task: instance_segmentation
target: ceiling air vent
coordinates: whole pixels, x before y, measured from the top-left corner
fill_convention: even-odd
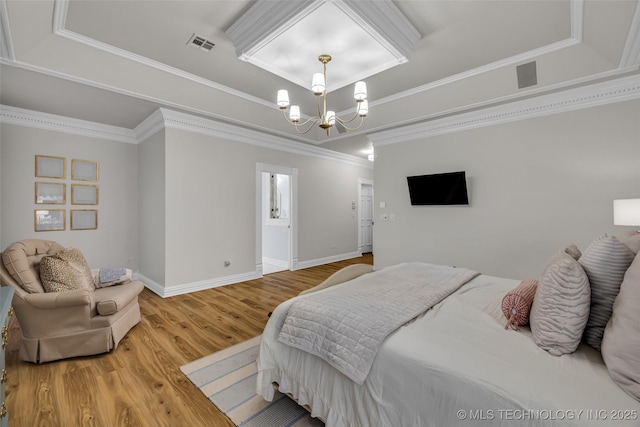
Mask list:
[[[211,51],[212,49],[215,45],[216,44],[194,33],[189,40],[187,44],[190,46],[206,51]]]

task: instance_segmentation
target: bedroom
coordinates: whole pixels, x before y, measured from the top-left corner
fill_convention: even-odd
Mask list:
[[[584,5],[581,40],[560,49],[517,61],[413,96],[373,106],[375,85],[370,82],[371,104],[368,119],[409,123],[405,132],[375,132],[368,136],[376,147],[374,166],[356,151],[357,157],[315,148],[347,150],[362,143],[368,128],[354,137],[335,136],[317,146],[305,142],[303,153],[274,148],[271,133],[258,135],[264,146],[235,143],[255,136],[255,129],[274,127],[285,142],[298,142],[274,106],[257,103],[174,76],[165,75],[157,69],[89,46],[52,32],[53,11],[63,2],[2,2],[4,41],[10,28],[13,58],[3,44],[2,77],[0,243],[3,248],[16,239],[42,236],[33,231],[33,156],[41,154],[100,161],[100,227],[92,233],[67,231],[54,233],[62,245],[81,247],[91,264],[131,266],[146,277],[155,293],[169,296],[256,277],[255,184],[256,162],[299,169],[297,258],[301,268],[358,256],[358,240],[351,207],[357,196],[357,179],[371,179],[375,186],[375,267],[420,259],[437,263],[464,265],[495,276],[518,278],[536,277],[552,253],[569,242],[584,248],[603,231],[615,234],[626,229],[613,226],[612,200],[638,197],[640,173],[636,163],[640,155],[638,113],[638,2],[559,2],[558,29],[547,36],[558,40],[573,39],[571,7]],[[466,169],[469,179],[470,207],[424,209],[409,206],[406,175]],[[410,107],[421,104],[420,114],[426,117],[465,107],[489,114],[486,126],[474,128],[453,123],[454,133],[439,134],[417,122],[411,127]],[[548,109],[538,117],[524,115],[511,122],[492,121],[488,100],[513,110],[532,108],[526,101],[539,99],[543,106],[554,96],[575,108]],[[154,117],[147,124],[157,132],[131,145],[132,131],[153,112],[150,98],[162,100],[161,107],[189,106],[191,122],[178,129],[185,116]],[[515,66],[531,59],[538,62],[539,84],[528,92],[517,91]],[[262,98],[272,103],[276,90],[287,82],[271,76]],[[252,123],[248,133],[232,130],[212,117]],[[476,62],[469,69],[496,58],[482,59],[480,49],[459,56]],[[614,88],[625,85],[625,97],[616,98]],[[193,131],[203,124],[211,128],[209,135]],[[378,220],[384,214],[394,214],[395,221]],[[233,8],[226,16],[238,14],[246,5]],[[502,97],[506,91],[514,96],[510,102]],[[68,117],[91,121],[81,125]],[[574,104],[575,97],[593,102]],[[70,14],[69,25],[79,25]],[[301,90],[299,98],[311,97]],[[193,116],[197,110],[206,120]]]

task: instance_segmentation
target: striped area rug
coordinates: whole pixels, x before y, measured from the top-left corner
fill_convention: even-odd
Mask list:
[[[257,367],[255,362],[258,355],[261,337],[259,336],[181,366],[182,371],[192,383],[202,391],[212,403],[232,420],[237,426],[246,427],[304,427],[308,426],[319,427],[325,425],[320,421],[310,417],[309,413],[288,397],[277,392],[272,402],[268,402],[255,393],[256,385]]]

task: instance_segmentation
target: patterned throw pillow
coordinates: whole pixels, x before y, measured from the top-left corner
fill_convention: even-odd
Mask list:
[[[530,279],[522,281],[515,289],[510,291],[503,297],[502,304],[502,310],[508,322],[505,325],[505,329],[511,328],[519,331],[519,327],[528,323],[530,310],[533,302],[537,287],[539,281]]]
[[[582,339],[593,348],[600,350],[601,343],[605,328],[612,314],[614,301],[620,290],[620,286],[624,278],[625,273],[635,257],[630,249],[615,237],[604,234],[593,241],[580,258],[579,262],[587,275],[591,289],[591,302],[590,313]]]
[[[543,272],[536,291],[530,314],[530,324],[533,337],[536,344],[550,353],[557,356],[575,351],[579,345],[589,315],[590,301],[590,289],[587,276],[580,264],[569,254],[562,252],[553,257]]]
[[[94,288],[90,269],[81,251],[75,248],[68,248],[53,255],[43,257],[40,263],[40,277],[44,288],[46,292],[60,292],[77,289],[84,289],[93,290]]]

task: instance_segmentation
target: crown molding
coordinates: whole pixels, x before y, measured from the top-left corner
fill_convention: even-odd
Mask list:
[[[5,105],[0,105],[0,123],[5,124],[10,124],[59,132],[103,139],[119,142],[137,144],[137,139],[135,132],[129,129],[82,120],[39,112]]]
[[[382,98],[368,101],[370,108],[399,100],[426,91],[507,66],[523,63],[540,56],[573,46],[582,42],[584,0],[570,0],[570,14],[571,36],[567,39],[498,61],[417,87]],[[54,13],[53,32],[57,35],[125,58],[152,67],[156,68],[205,86],[210,87],[241,98],[271,108],[275,107],[273,103],[212,81],[141,56],[75,33],[64,28],[69,0],[56,0],[54,6]],[[298,2],[279,1],[280,7],[292,7],[286,3],[297,4],[296,9],[289,12],[295,15],[304,12],[305,8],[316,7],[322,2],[318,0],[302,0]],[[269,15],[264,15],[261,20],[256,21],[252,25],[266,26],[275,25],[269,21]],[[634,20],[634,28],[640,27],[640,17],[637,11]],[[334,139],[320,142],[308,139],[302,139],[307,143],[320,144]],[[343,115],[353,110],[349,109],[336,114]],[[189,109],[173,104],[173,108]],[[192,111],[192,112],[210,115],[209,113]],[[43,73],[48,74],[47,70],[39,69]],[[85,80],[84,84],[92,84]],[[349,8],[353,6],[350,1]]]
[[[291,27],[300,17],[305,16],[322,5],[323,0],[305,0],[291,1],[278,0],[274,1],[256,1],[247,12],[230,26],[225,33],[233,42],[238,58],[244,58],[246,54],[262,47]]]
[[[494,62],[460,73],[401,92],[380,99],[368,101],[370,109],[383,104],[400,100],[406,97],[414,95],[456,82],[498,69],[527,62],[535,58],[567,48],[582,43],[583,22],[584,8],[584,0],[572,0],[570,3],[570,12],[571,34],[569,38],[535,49]]]
[[[408,61],[421,35],[393,2],[389,0],[385,1],[365,2],[358,0],[344,0],[333,3],[346,13],[380,43],[384,45],[399,60],[403,63]]]
[[[135,144],[140,143],[159,131],[168,128],[188,131],[239,142],[270,149],[288,152],[295,154],[372,169],[371,162],[356,156],[345,154],[263,133],[245,128],[162,108],[155,111],[134,129],[130,129],[81,120],[23,109],[10,106],[0,105],[0,123],[9,124],[79,135]]]
[[[272,108],[274,103],[248,94],[213,81],[182,70],[148,58],[116,47],[85,36],[66,29],[65,26],[69,0],[56,0],[54,5],[53,26],[53,33],[59,36],[124,58],[177,76],[194,82],[229,94],[240,98]]]
[[[7,9],[5,0],[0,0],[0,58],[6,58],[10,60],[15,60],[15,54],[12,41]]]
[[[166,109],[158,109],[133,130],[8,106],[0,105],[0,123],[12,124],[127,143],[139,143],[161,130],[167,128],[178,129],[300,155],[309,156],[371,169],[374,165],[367,160],[303,143],[229,124]],[[526,119],[640,98],[640,74],[629,76],[555,93],[507,103],[441,119],[435,119],[407,125],[399,128],[367,134],[376,147],[422,138]]]
[[[448,117],[405,126],[401,128],[375,133],[368,135],[375,147],[393,144],[439,135],[538,117],[640,98],[640,75],[634,75],[578,88],[563,91],[530,99],[523,100]]]
[[[629,68],[633,67],[637,68],[640,67],[640,3],[637,3],[634,15],[632,22],[625,45],[619,66],[621,68]]]
[[[376,67],[363,67],[352,63],[347,74],[337,63],[339,71],[335,76],[342,76],[327,86],[327,93],[340,88],[359,80],[364,79],[385,70],[407,62],[420,38],[419,33],[391,0],[381,0],[364,2],[351,0],[271,0],[256,2],[232,24],[225,33],[233,43],[238,58],[253,64],[303,87],[308,88],[307,78],[300,75],[300,67],[291,65],[288,61],[274,61],[273,55],[265,52],[279,52],[286,48],[280,43],[290,44],[286,41],[294,35],[288,34],[291,30],[298,38],[306,26],[302,24],[305,19],[320,22],[325,18],[324,5],[331,5],[335,8],[331,13],[332,18],[342,22],[348,22],[345,30],[350,32],[356,29],[368,40],[362,47],[373,55],[381,55],[386,59],[379,62]],[[327,36],[325,43],[344,45],[344,41]],[[339,48],[338,53],[347,54]]]
[[[326,160],[372,169],[373,165],[366,159],[329,150],[312,145],[295,142],[276,136],[212,120],[161,108],[161,115],[152,115],[154,120],[162,119],[165,128],[177,129],[235,141],[269,149],[282,151],[305,156],[310,156]],[[145,126],[153,127],[152,121]]]
[[[153,135],[160,131],[165,129],[164,121],[161,109],[155,111],[138,125],[134,129],[137,139],[139,143],[144,141]]]

